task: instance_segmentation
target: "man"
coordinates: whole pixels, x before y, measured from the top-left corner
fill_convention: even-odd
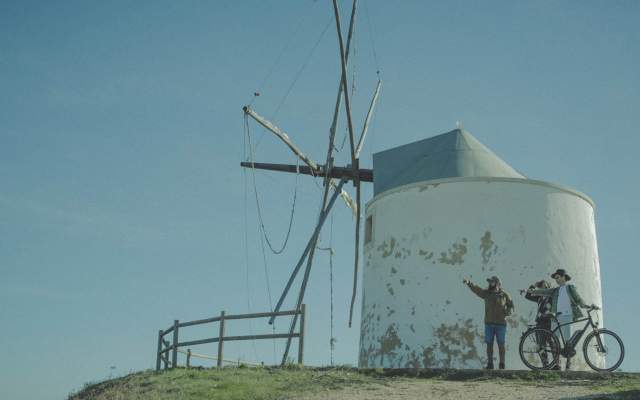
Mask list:
[[[556,315],[562,336],[566,343],[571,337],[571,327],[570,323],[584,317],[580,308],[589,308],[590,306],[586,305],[580,296],[575,286],[567,283],[571,278],[564,269],[557,269],[551,276],[556,282],[558,286],[556,288],[546,289],[539,288],[526,290],[529,295],[548,297],[551,299],[551,314]],[[567,354],[566,370],[570,370],[571,366],[571,355]]]
[[[505,355],[506,317],[512,314],[514,310],[513,301],[506,291],[502,290],[500,279],[496,276],[487,279],[489,285],[487,289],[481,288],[473,283],[468,279],[464,279],[463,283],[469,287],[474,293],[484,300],[485,304],[485,342],[487,346],[486,352],[488,361],[486,369],[493,369],[493,348],[494,336],[497,341],[499,352],[499,369],[505,369]]]

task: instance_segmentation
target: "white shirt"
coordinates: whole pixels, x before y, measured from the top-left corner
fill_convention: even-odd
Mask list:
[[[572,312],[571,303],[566,285],[562,285],[564,286],[560,286],[557,301],[558,302],[556,310],[558,312],[562,312],[561,317],[572,317]]]

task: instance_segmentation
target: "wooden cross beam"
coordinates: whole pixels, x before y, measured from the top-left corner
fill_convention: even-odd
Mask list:
[[[293,173],[297,173],[319,177],[324,177],[327,172],[325,165],[317,165],[316,170],[308,166],[301,166],[289,164],[258,163],[248,162],[241,162],[240,166],[247,168],[252,168],[275,171]],[[337,179],[354,180],[352,167],[336,167],[334,166],[328,170],[330,178]],[[358,179],[363,182],[373,182],[373,169],[368,169],[358,168]]]

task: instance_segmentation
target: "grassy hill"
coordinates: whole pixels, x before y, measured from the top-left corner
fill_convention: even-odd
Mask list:
[[[103,400],[130,399],[134,400],[159,399],[215,400],[219,399],[232,400],[248,399],[257,400],[292,399],[383,399],[388,400],[412,398],[416,396],[425,399],[449,399],[486,396],[496,400],[501,398],[544,399],[640,399],[640,374],[621,373],[611,374],[600,374],[580,372],[559,372],[538,373],[523,371],[382,370],[361,370],[349,368],[251,368],[241,366],[218,369],[180,368],[163,372],[144,371],[94,384],[88,384],[80,391],[69,396],[69,400]]]

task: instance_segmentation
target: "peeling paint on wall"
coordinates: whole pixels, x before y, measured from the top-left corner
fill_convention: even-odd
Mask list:
[[[423,357],[423,366],[426,368],[431,368],[436,367],[436,361],[435,346],[431,346],[427,347],[423,347],[422,355]]]
[[[441,252],[438,262],[451,265],[456,265],[464,263],[464,256],[467,252],[467,239],[462,237],[462,241],[454,243],[452,245],[447,252]]]
[[[394,291],[390,283],[387,283],[386,285],[387,289],[391,296],[394,296]]]
[[[412,368],[417,369],[421,368],[421,365],[420,360],[415,350],[408,354],[408,358],[404,366],[406,368]]]
[[[497,247],[491,237],[491,232],[487,230],[480,240],[480,247],[482,259],[482,263],[486,265],[490,260],[492,255],[494,255],[497,251]]]
[[[433,257],[434,253],[431,251],[424,250],[420,249],[418,253],[420,256],[424,257],[424,259],[425,261],[430,259]]]
[[[412,254],[410,250],[405,248],[401,248],[396,251],[394,255],[395,258],[400,258],[405,259]]]
[[[382,257],[385,258],[389,257],[390,255],[394,253],[394,251],[396,243],[396,239],[392,237],[387,245],[387,241],[385,241],[380,245],[377,247],[378,251],[382,251],[383,252]]]
[[[443,324],[434,330],[434,337],[437,338],[437,346],[441,357],[438,361],[441,366],[445,368],[450,368],[455,365],[460,366],[464,366],[470,361],[477,361],[479,358],[479,354],[476,348],[475,339],[480,336],[472,319],[466,319],[466,320],[447,325]]]
[[[402,342],[398,336],[396,327],[395,323],[391,323],[388,327],[384,335],[377,339],[380,346],[378,351],[381,361],[381,365],[384,365],[384,357],[387,357],[388,360],[394,358],[396,355],[395,349],[399,348],[402,344]]]

